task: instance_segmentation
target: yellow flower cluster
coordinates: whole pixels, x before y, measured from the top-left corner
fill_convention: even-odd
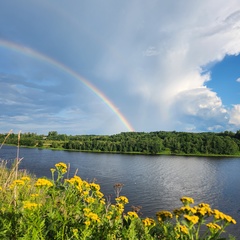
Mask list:
[[[124,208],[123,204],[119,203],[118,203],[115,205],[117,210],[119,213],[119,214],[123,213],[124,209]]]
[[[102,198],[104,195],[102,192],[98,191],[96,191],[96,194],[98,198]]]
[[[67,165],[65,163],[61,162],[58,163],[54,165],[56,166],[54,167],[59,168],[66,168],[67,170]]]
[[[219,224],[213,223],[212,222],[205,225],[207,226],[207,227],[212,230],[221,230],[221,226],[217,225]]]
[[[88,226],[92,223],[88,220],[83,223],[87,226]]]
[[[179,226],[175,227],[175,231],[180,231],[182,233],[187,235],[189,232],[188,228],[186,227],[188,226],[182,225],[177,225]]]
[[[180,216],[178,215],[185,214],[194,214],[200,217],[206,215],[211,216],[213,213],[209,205],[209,204],[202,203],[197,206],[191,207],[188,205],[182,207],[178,209],[176,209],[174,210],[174,214]]]
[[[223,221],[227,223],[237,224],[236,223],[236,221],[230,216],[223,213],[218,210],[212,210],[209,204],[203,203],[198,204],[198,205],[193,207],[189,206],[190,203],[194,203],[194,201],[192,198],[184,197],[181,200],[184,206],[173,211],[176,217],[176,220],[182,219],[182,217],[186,220],[189,225],[184,225],[187,224],[183,222],[182,221],[183,225],[178,224],[175,228],[178,237],[179,239],[182,233],[187,234],[189,234],[189,230],[188,227],[190,227],[196,224],[201,223],[202,223],[203,219],[205,219],[210,216],[214,216],[214,221],[211,223],[206,224],[206,225],[210,230],[211,232],[215,233],[223,228],[224,225],[219,225],[214,222]]]
[[[196,210],[196,214],[201,216],[205,216],[206,215],[211,216],[213,214],[212,209],[211,209],[209,204],[204,203],[200,203],[198,206],[194,207]]]
[[[67,172],[67,165],[65,163],[61,162],[60,162],[56,164],[55,163],[55,168],[56,166],[57,170],[64,174],[65,173]]]
[[[23,207],[25,209],[32,210],[42,205],[40,204],[34,203],[27,201],[25,201]]]
[[[84,213],[85,214],[86,214],[92,211],[91,210],[90,208],[85,208],[83,209]]]
[[[175,214],[178,215],[185,213],[190,213],[194,214],[198,211],[196,209],[189,206],[184,206],[180,208],[175,210],[174,211]]]
[[[82,192],[82,187],[83,183],[82,179],[78,176],[74,176],[73,178],[65,180],[67,182],[71,184],[72,185],[76,186],[77,189],[81,192]]]
[[[26,181],[30,181],[30,178],[26,176],[25,176],[21,178],[21,180]]]
[[[138,214],[136,212],[130,211],[126,213],[128,214],[127,215],[132,218],[138,218]]]
[[[100,223],[101,222],[100,219],[97,214],[90,212],[86,212],[85,214],[85,218],[86,216],[89,220],[88,221],[92,220],[92,221]],[[85,221],[85,224],[88,225],[90,224],[86,224],[86,222]]]
[[[16,186],[23,186],[25,183],[25,181],[29,181],[31,179],[28,177],[23,177],[20,179],[14,180],[10,186],[8,187],[11,189],[12,189]]]
[[[35,186],[38,187],[43,187],[41,186],[52,187],[53,185],[53,183],[48,180],[43,178],[40,178],[36,181]]]
[[[158,221],[164,221],[169,218],[172,218],[173,217],[171,212],[167,211],[160,211],[156,213],[156,214]]]
[[[95,183],[90,183],[90,186],[91,190],[96,191],[100,191],[100,185]]]
[[[187,204],[193,204],[194,203],[194,199],[189,197],[183,197],[180,199],[181,201],[184,205]]]
[[[94,203],[95,199],[92,197],[89,197],[85,198],[85,201],[90,204],[93,203]]]
[[[122,204],[126,204],[129,203],[128,198],[124,196],[121,196],[115,199],[116,201],[117,202]]]
[[[23,186],[25,182],[22,180],[14,180],[10,186],[9,188],[11,189],[15,187],[16,186]]]
[[[184,218],[188,220],[190,222],[194,224],[198,223],[199,219],[199,218],[200,217],[196,216],[192,215],[194,216],[184,215]]]
[[[85,190],[90,191],[91,190],[90,185],[87,181],[83,180],[82,183],[83,186]]]
[[[214,209],[216,210],[213,210],[213,214],[215,219],[220,220],[218,219],[224,220],[230,223],[236,224],[236,221],[230,216],[223,213],[218,210]]]
[[[147,227],[151,226],[155,226],[156,224],[154,220],[150,218],[146,218],[142,220],[144,226]]]

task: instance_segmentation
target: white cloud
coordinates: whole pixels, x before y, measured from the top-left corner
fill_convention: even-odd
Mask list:
[[[240,82],[240,78],[239,78],[235,81]]]
[[[188,125],[195,124],[198,129],[204,130],[208,130],[212,129],[217,130],[224,127],[228,121],[228,111],[224,107],[221,100],[216,93],[211,91],[207,88],[202,87],[198,88],[180,92],[175,98],[175,102],[172,103],[171,110],[172,114],[171,115],[173,119],[176,119],[186,126],[185,128],[183,125],[184,130],[188,129]]]
[[[220,113],[221,114],[226,114],[227,111],[223,108],[221,100],[215,93],[206,88],[203,87],[201,88],[192,89],[187,91],[183,91],[177,95],[175,99],[175,103],[172,105],[176,107],[174,108],[183,114],[186,115],[196,116],[204,118],[218,118]]]
[[[126,11],[124,22],[115,30],[115,34],[112,40],[109,44],[116,47],[124,60],[124,64],[118,63],[117,69],[114,68],[112,60],[109,55],[105,55],[101,64],[105,66],[105,73],[108,78],[118,79],[121,75],[121,81],[128,86],[127,89],[129,93],[134,93],[136,98],[141,98],[154,108],[157,113],[154,113],[159,120],[158,130],[164,124],[162,120],[170,122],[176,121],[178,117],[185,115],[200,119],[203,121],[207,120],[205,125],[210,124],[210,128],[220,122],[222,127],[227,122],[228,114],[217,94],[204,87],[206,82],[210,80],[210,73],[202,74],[202,67],[212,62],[220,61],[227,55],[236,55],[240,53],[240,19],[239,15],[240,3],[234,0],[226,1],[206,1],[195,2],[188,0],[176,4],[176,1],[160,2],[152,1],[148,4],[132,4]],[[171,113],[172,109],[179,109],[179,115]],[[151,58],[147,58],[144,56],[155,56]],[[184,121],[181,126],[184,127]],[[140,53],[144,53],[142,57]],[[180,127],[179,123],[176,127]]]
[[[229,123],[238,126],[236,127],[240,127],[240,104],[237,104],[236,106],[235,104],[230,112],[230,116]]]

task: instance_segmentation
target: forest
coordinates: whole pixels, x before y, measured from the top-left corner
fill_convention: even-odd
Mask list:
[[[60,134],[56,131],[51,131],[46,135],[39,135],[35,133],[22,133],[19,138],[18,134],[12,133],[8,134],[6,133],[0,134],[0,143],[1,143],[32,147],[49,148],[67,150],[98,152],[128,153],[143,154],[166,154],[189,155],[240,155],[240,129],[236,133],[229,131],[219,132],[221,133],[207,132],[197,133],[169,131],[159,131],[146,133],[144,132],[124,132],[112,135],[72,135]]]

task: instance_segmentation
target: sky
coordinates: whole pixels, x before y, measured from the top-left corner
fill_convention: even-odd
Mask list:
[[[213,132],[231,131],[236,132],[240,128],[240,2],[236,0],[201,0],[196,1],[188,0],[124,0],[120,1],[100,0],[68,0],[14,0],[8,1],[0,0],[0,132],[31,132],[45,135],[50,131],[72,135],[91,134],[114,134],[131,131],[145,132],[158,131]]]

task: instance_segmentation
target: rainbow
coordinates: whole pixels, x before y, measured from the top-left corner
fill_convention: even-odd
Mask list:
[[[74,78],[78,80],[88,88],[104,102],[117,116],[119,119],[127,129],[129,131],[135,131],[134,129],[128,121],[115,105],[104,95],[104,93],[99,90],[99,89],[86,79],[73,70],[68,67],[60,62],[50,57],[30,48],[8,41],[1,39],[0,40],[0,47],[2,47],[10,49],[25,55],[45,62],[52,65],[58,69],[68,74]]]

